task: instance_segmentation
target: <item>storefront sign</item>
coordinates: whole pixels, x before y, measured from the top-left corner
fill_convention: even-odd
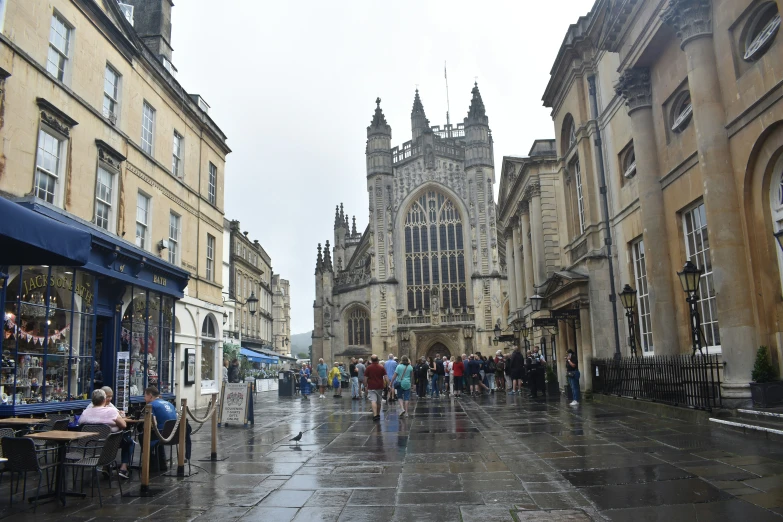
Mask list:
[[[576,309],[565,309],[563,310],[556,310],[551,313],[552,317],[559,319],[580,319],[580,310]]]
[[[158,285],[166,286],[167,284],[167,279],[164,277],[157,275],[153,275],[153,283],[160,284]]]
[[[72,278],[61,276],[54,276],[48,277],[45,275],[38,275],[30,278],[23,282],[23,288],[24,294],[29,294],[34,290],[44,288],[48,286],[52,288],[66,289],[70,291],[74,290]],[[93,292],[83,284],[76,284],[75,293],[83,299],[87,305],[91,305],[93,298]]]
[[[219,423],[238,423],[247,424],[248,414],[248,400],[251,388],[251,385],[247,383],[224,383],[220,402],[221,406],[220,411]]]

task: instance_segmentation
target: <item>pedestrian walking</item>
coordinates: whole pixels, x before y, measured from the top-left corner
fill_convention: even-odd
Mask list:
[[[530,398],[537,398],[539,389],[543,395],[545,393],[544,380],[545,360],[538,351],[538,347],[536,345],[529,354],[527,361],[528,375],[530,386]]]
[[[359,400],[359,386],[357,366],[357,362],[356,358],[352,358],[349,365],[349,369],[351,388],[351,400]]]
[[[444,363],[445,355],[442,359],[438,353],[435,359],[437,378],[438,389],[440,393],[446,393],[444,388],[445,384],[445,368]]]
[[[387,376],[391,377],[395,372],[396,368],[398,364],[395,359],[393,354],[389,354],[388,359],[385,363],[384,366]],[[390,385],[387,390],[387,404],[394,402],[395,398],[395,390]]]
[[[366,367],[363,358],[360,358],[356,366],[357,374],[359,385],[359,397],[361,398],[367,396],[367,391],[366,386],[364,382],[364,374]]]
[[[228,383],[240,383],[240,371],[239,364],[237,359],[233,359],[230,366],[228,370]]]
[[[438,376],[437,371],[437,365],[435,360],[431,356],[429,359],[429,366],[431,386],[430,394],[430,398],[433,399],[437,397],[439,400]]]
[[[521,351],[521,346],[517,345],[512,353],[508,366],[511,383],[511,388],[509,392],[510,395],[521,394],[523,378],[523,376],[525,369],[526,360]]]
[[[573,399],[569,406],[578,406],[581,398],[580,389],[580,378],[581,376],[578,365],[578,360],[575,353],[572,349],[567,350],[566,365],[566,374],[572,393]]]
[[[497,355],[495,363],[496,367],[495,380],[496,388],[498,393],[505,393],[506,389],[505,370],[505,358],[501,355]]]
[[[454,377],[453,378],[454,393],[457,398],[461,397],[463,387],[464,365],[463,361],[461,357],[457,357],[452,367]]]
[[[395,370],[395,373],[392,377],[392,384],[398,384],[398,399],[401,399],[402,403],[402,409],[400,413],[400,417],[404,416],[408,411],[411,392],[411,381],[413,373],[413,368],[409,361],[408,357],[404,355]]]
[[[426,399],[427,393],[427,386],[429,367],[424,356],[420,360],[415,369],[416,389],[417,399]]]
[[[384,367],[379,362],[379,358],[374,353],[371,357],[369,366],[365,369],[365,384],[368,390],[368,396],[371,402],[373,417],[374,422],[380,420],[380,411],[382,403],[382,396],[384,388],[388,385],[388,378]]]
[[[300,390],[303,397],[309,396],[311,392],[310,383],[310,370],[305,364],[300,370],[299,374],[300,376]]]
[[[487,357],[485,363],[485,368],[486,384],[490,391],[490,394],[494,394],[496,385],[495,382],[495,378],[497,367],[494,358],[491,357]]]
[[[324,363],[324,359],[320,357],[319,363],[316,367],[316,372],[317,382],[319,389],[320,393],[319,398],[325,398],[325,390],[328,381],[327,376],[329,370],[328,366]]]
[[[454,366],[456,358],[453,356],[450,357],[448,368],[448,376],[450,395],[454,395]]]

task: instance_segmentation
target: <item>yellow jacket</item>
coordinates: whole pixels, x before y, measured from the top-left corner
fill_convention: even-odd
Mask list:
[[[341,378],[339,367],[333,366],[329,372],[327,378],[328,379],[328,383],[331,385],[336,376],[339,382]]]

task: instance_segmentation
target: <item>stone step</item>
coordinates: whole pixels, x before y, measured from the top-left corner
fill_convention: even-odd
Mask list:
[[[735,417],[730,420],[722,418],[710,417],[710,422],[719,427],[733,431],[738,431],[747,434],[751,434],[773,440],[779,440],[783,441],[783,425],[778,418],[773,418],[774,420],[759,419],[760,416],[754,416],[750,419]]]

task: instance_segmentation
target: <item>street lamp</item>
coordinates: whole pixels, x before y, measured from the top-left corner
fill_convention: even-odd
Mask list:
[[[632,356],[637,357],[636,337],[636,333],[634,321],[637,303],[637,291],[628,284],[627,283],[619,294],[620,299],[623,306],[626,311],[626,315],[628,322],[629,330],[630,334],[629,343]]]
[[[255,292],[251,292],[251,296],[247,299],[246,303],[248,306],[249,312],[251,316],[254,316],[257,310],[258,299],[256,297],[254,293]]]
[[[689,308],[691,324],[692,348],[694,356],[697,349],[701,354],[702,350],[701,320],[698,305],[699,298],[698,293],[701,276],[704,270],[694,265],[691,261],[687,261],[682,271],[677,273],[684,291],[687,296],[686,300],[689,304]]]
[[[541,309],[544,298],[537,294],[531,297],[530,298],[532,312],[539,312]]]

